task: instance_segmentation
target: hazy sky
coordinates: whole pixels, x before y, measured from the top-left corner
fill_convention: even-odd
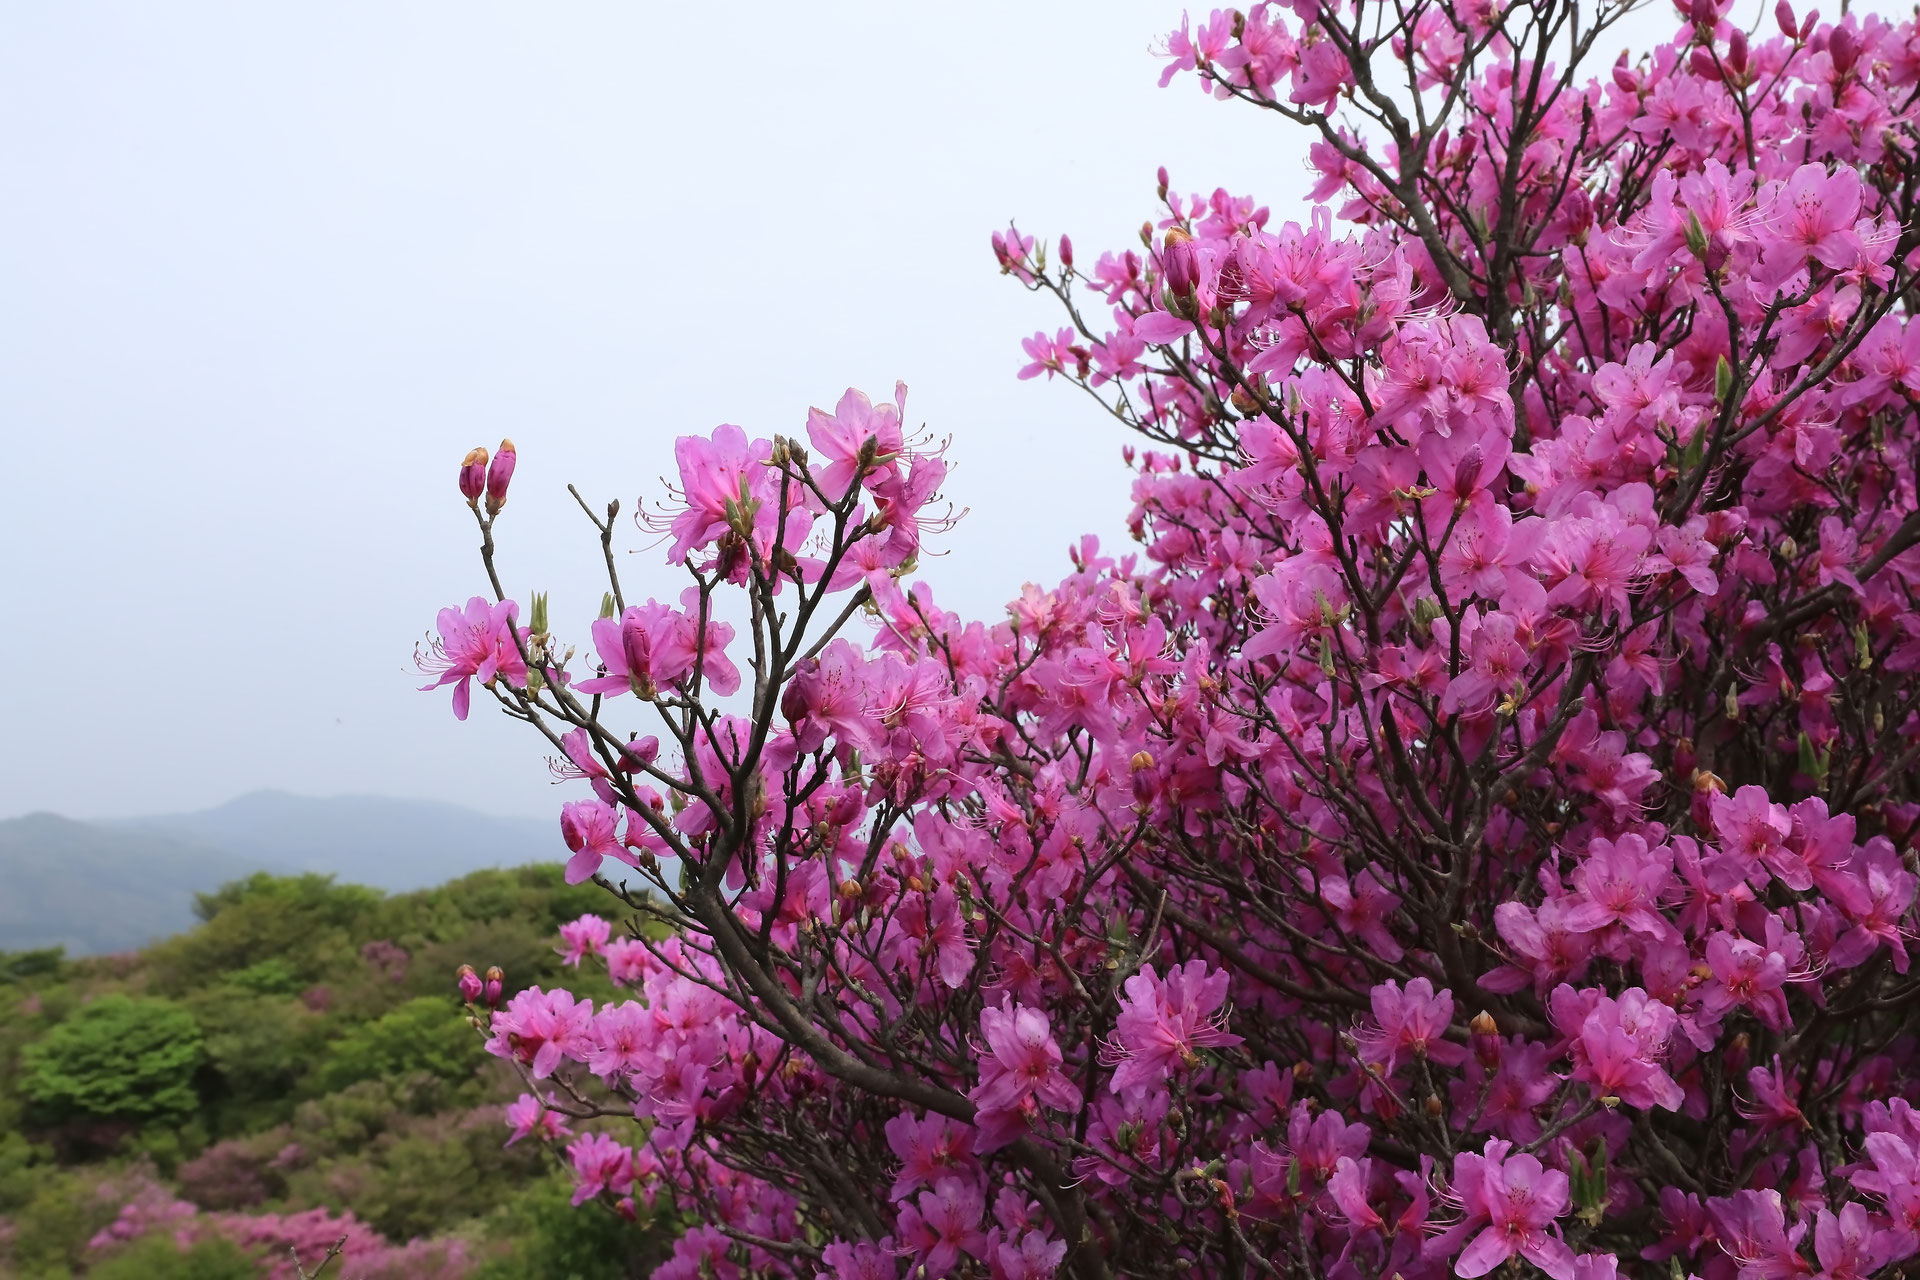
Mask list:
[[[456,725],[445,694],[416,694],[411,649],[439,609],[484,587],[454,472],[466,449],[513,436],[521,463],[500,532],[509,591],[551,590],[557,628],[583,638],[602,591],[591,531],[564,491],[570,480],[596,499],[657,496],[675,436],[730,420],[757,434],[801,432],[806,409],[859,385],[880,398],[905,379],[910,419],[953,438],[948,496],[971,512],[924,570],[944,605],[989,617],[1028,580],[1056,580],[1080,531],[1120,538],[1127,497],[1117,428],[1067,385],[1016,382],[1020,338],[1058,317],[996,271],[986,237],[1011,216],[1032,233],[1071,232],[1083,256],[1134,245],[1162,162],[1182,189],[1252,190],[1284,217],[1304,217],[1304,140],[1288,124],[1203,96],[1188,78],[1161,92],[1149,44],[1180,17],[1177,0],[1075,2],[614,4],[24,4],[0,8],[0,577],[15,657],[0,690],[0,817],[44,808],[84,817],[202,808],[258,787],[433,797],[500,812],[546,815],[558,803],[529,733],[485,710]],[[629,598],[681,589],[654,551],[625,561]]]

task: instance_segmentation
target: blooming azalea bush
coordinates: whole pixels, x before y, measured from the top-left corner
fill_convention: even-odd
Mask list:
[[[461,1277],[470,1271],[469,1247],[461,1239],[418,1240],[396,1247],[348,1213],[336,1217],[321,1209],[285,1214],[202,1213],[194,1204],[170,1196],[156,1184],[148,1183],[122,1205],[113,1222],[94,1236],[88,1247],[95,1258],[112,1257],[127,1244],[156,1235],[169,1235],[181,1251],[214,1240],[230,1242],[258,1264],[256,1273],[266,1280],[302,1280],[331,1272],[336,1266],[355,1280],[412,1280],[416,1277]]]
[[[1293,1],[1181,24],[1166,69],[1310,131],[1317,182],[1298,221],[1226,192],[1182,197],[1166,181],[1138,249],[1080,258],[1010,228],[992,239],[1001,270],[1064,308],[1066,327],[1028,339],[1022,376],[1070,380],[1133,432],[1132,552],[1082,542],[1057,587],[1027,587],[997,622],[963,621],[912,576],[923,542],[943,526],[944,457],[909,430],[905,404],[850,392],[796,436],[754,440],[732,425],[677,441],[678,487],[641,517],[688,579],[677,601],[629,601],[615,570],[616,502],[594,520],[610,576],[604,615],[570,643],[501,591],[493,541],[513,468],[476,451],[461,471],[493,593],[443,615],[429,663],[464,717],[475,684],[546,741],[562,777],[587,785],[560,812],[576,881],[616,860],[607,912],[568,927],[564,951],[632,994],[613,1005],[465,980],[494,1052],[526,1075],[511,1135],[566,1151],[583,1204],[667,1203],[692,1224],[659,1277],[1477,1277],[1510,1266],[1573,1280],[1629,1275],[1851,1280],[1912,1270],[1920,1253],[1920,977],[1910,972],[1920,808],[1920,498],[1915,495],[1920,25],[1779,10],[1758,30],[1691,0],[1670,43],[1595,73],[1591,56],[1621,7]],[[583,1120],[633,1116],[624,1136]]]

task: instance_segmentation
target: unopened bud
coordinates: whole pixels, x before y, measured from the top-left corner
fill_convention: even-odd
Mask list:
[[[486,971],[483,993],[485,1001],[488,1005],[498,1005],[504,993],[504,973],[500,967],[492,966]]]
[[[1789,40],[1797,39],[1798,32],[1793,8],[1789,0],[1778,0],[1775,10],[1776,22],[1782,34]]]
[[[603,620],[612,619],[617,611],[617,603],[611,591],[603,594],[603,599],[598,617]]]
[[[1583,243],[1591,230],[1594,220],[1593,203],[1591,197],[1584,188],[1574,186],[1569,191],[1562,205],[1562,212],[1570,237],[1577,243]]]
[[[1720,79],[1720,70],[1710,50],[1704,46],[1695,45],[1690,54],[1689,61],[1690,68],[1694,75],[1704,79],[1715,80]]]
[[[498,514],[506,500],[508,488],[515,468],[517,455],[511,439],[503,439],[488,468],[486,475],[487,511],[490,516]]]
[[[1453,480],[1453,491],[1456,499],[1466,500],[1478,486],[1480,475],[1484,462],[1484,455],[1480,446],[1476,444],[1468,449],[1456,465]]]
[[[1690,0],[1689,11],[1690,21],[1697,26],[1705,26],[1710,27],[1717,22],[1719,15],[1716,0]]]
[[[1791,561],[1798,557],[1799,551],[1797,541],[1789,535],[1781,537],[1776,544],[1776,550],[1783,561]]]
[[[806,691],[796,683],[791,683],[783,690],[780,704],[782,713],[790,724],[799,722],[807,717],[810,707]]]
[[[1070,237],[1064,234],[1060,236],[1059,247],[1060,260],[1063,266],[1071,270],[1074,264],[1073,249]]]
[[[1704,260],[1707,254],[1709,241],[1704,228],[1696,215],[1689,211],[1684,236],[1689,249],[1696,257]]]
[[[1844,75],[1852,69],[1857,60],[1860,49],[1858,40],[1851,29],[1846,27],[1835,27],[1828,38],[1827,50],[1835,72]]]
[[[623,745],[620,766],[626,771],[651,765],[658,755],[659,741],[657,737],[650,735],[632,740]]]
[[[1738,75],[1744,75],[1749,66],[1749,51],[1747,37],[1743,31],[1735,27],[1728,39],[1727,65]]]
[[[1168,194],[1170,182],[1168,172],[1164,165],[1157,168],[1157,190],[1158,198],[1165,200]]]
[[[1176,297],[1185,297],[1192,294],[1197,283],[1198,267],[1192,247],[1192,237],[1177,227],[1166,231],[1163,241],[1163,264],[1167,286]]]
[[[545,636],[549,630],[549,615],[548,594],[543,592],[531,592],[530,623],[531,633],[536,636]]]
[[[1444,1113],[1444,1107],[1438,1095],[1430,1093],[1424,1101],[1424,1110],[1429,1119],[1439,1119]]]
[[[1639,77],[1631,67],[1622,63],[1615,65],[1612,69],[1612,77],[1617,87],[1627,93],[1637,93],[1640,86]]]
[[[475,447],[464,457],[459,474],[459,489],[470,505],[474,505],[485,491],[489,455],[483,447]]]
[[[1145,750],[1139,750],[1131,757],[1130,764],[1131,768],[1136,771],[1149,770],[1153,768],[1155,763],[1153,756]]]
[[[1471,1047],[1475,1057],[1482,1067],[1492,1071],[1498,1064],[1501,1054],[1501,1042],[1497,1023],[1490,1012],[1484,1010],[1474,1016],[1469,1025]]]
[[[462,964],[457,971],[457,985],[464,1003],[475,1003],[483,993],[484,988],[481,980],[471,965]]]

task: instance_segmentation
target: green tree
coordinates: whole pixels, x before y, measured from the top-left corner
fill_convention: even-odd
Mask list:
[[[232,1242],[217,1237],[201,1241],[188,1250],[181,1250],[168,1232],[162,1232],[147,1236],[88,1269],[87,1280],[257,1280],[261,1272],[260,1264]]]
[[[113,994],[88,1003],[25,1050],[22,1089],[28,1098],[51,1115],[128,1119],[176,1117],[191,1113],[199,1103],[191,1082],[203,1056],[201,1032],[191,1015],[171,1002]]]
[[[481,1040],[449,996],[429,996],[413,999],[382,1016],[352,1028],[334,1044],[318,1076],[321,1087],[332,1092],[361,1080],[397,1078],[423,1072],[448,1081],[466,1081],[486,1058]]]
[[[157,987],[171,995],[208,984],[225,975],[242,975],[239,980],[256,988],[275,986],[290,990],[321,980],[332,969],[354,963],[369,917],[384,895],[363,886],[335,884],[330,876],[311,874],[283,877],[260,873],[198,897],[195,910],[206,923],[195,930],[160,943],[151,951]]]
[[[635,1280],[649,1274],[665,1256],[675,1233],[662,1231],[646,1216],[633,1223],[598,1205],[585,1212],[570,1206],[570,1179],[562,1173],[540,1180],[502,1208],[492,1223],[498,1237],[511,1241],[510,1251],[485,1263],[471,1280],[518,1280],[536,1276],[548,1280]]]

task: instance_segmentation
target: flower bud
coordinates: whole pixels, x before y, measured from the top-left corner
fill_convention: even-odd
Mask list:
[[[1860,49],[1858,40],[1851,29],[1846,27],[1836,27],[1829,36],[1827,50],[1835,72],[1844,75],[1852,69],[1857,60]]]
[[[1453,479],[1453,491],[1456,499],[1465,500],[1478,486],[1480,472],[1484,464],[1484,452],[1478,444],[1470,447],[1457,462]]]
[[[1165,166],[1159,166],[1157,170],[1157,194],[1159,199],[1165,200],[1169,190],[1169,175]]]
[[[1071,270],[1074,264],[1073,247],[1069,236],[1064,234],[1060,236],[1059,249],[1060,260],[1063,266]]]
[[[1577,243],[1584,243],[1593,226],[1594,216],[1592,199],[1584,188],[1573,186],[1562,203],[1562,211],[1569,235]]]
[[[1775,10],[1776,22],[1782,34],[1789,40],[1797,39],[1797,30],[1794,11],[1789,0],[1778,0]]]
[[[1818,27],[1820,15],[1819,9],[1811,10],[1801,24],[1798,35],[1798,40],[1805,42]]]
[[[782,713],[790,724],[799,722],[807,717],[809,710],[809,703],[805,690],[796,683],[790,683],[783,691],[780,704]]]
[[[1719,15],[1716,0],[1690,0],[1689,11],[1689,19],[1694,25],[1710,27],[1717,22]]]
[[[1482,1067],[1491,1070],[1497,1067],[1500,1060],[1502,1046],[1496,1021],[1489,1011],[1481,1010],[1469,1023],[1471,1050]]]
[[[471,965],[462,964],[457,971],[457,984],[463,1001],[470,1004],[476,1002],[482,994],[484,989],[481,980]]]
[[[1730,35],[1728,41],[1727,64],[1737,75],[1745,75],[1749,64],[1749,51],[1747,38],[1744,32],[1736,27]]]
[[[1004,236],[996,230],[991,236],[992,249],[997,262],[1004,268],[1009,265],[1009,257]]]
[[[1177,228],[1171,228],[1166,233],[1163,242],[1163,264],[1167,287],[1177,297],[1191,296],[1197,282],[1198,266],[1192,247],[1192,236]]]
[[[1689,60],[1690,68],[1694,75],[1703,79],[1716,80],[1721,79],[1720,70],[1710,50],[1703,45],[1697,45],[1692,48]]]
[[[1687,224],[1684,233],[1689,250],[1698,258],[1706,259],[1709,242],[1704,228],[1696,215],[1689,210]]]
[[[1621,63],[1615,65],[1612,69],[1612,77],[1617,87],[1624,92],[1637,94],[1640,86],[1638,77],[1631,67]]]
[[[486,478],[489,455],[483,447],[475,447],[464,457],[459,474],[459,490],[471,505],[475,505],[486,489]]]
[[[485,1003],[491,1006],[499,1004],[504,993],[504,973],[500,967],[492,966],[486,971],[483,993]]]
[[[489,516],[496,515],[504,505],[508,489],[516,464],[516,452],[511,439],[503,439],[486,473],[487,512]]]

